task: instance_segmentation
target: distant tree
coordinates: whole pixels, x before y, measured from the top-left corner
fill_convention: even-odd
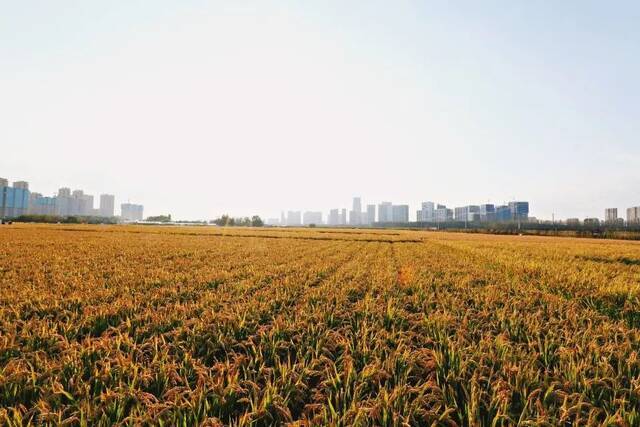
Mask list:
[[[68,216],[42,215],[28,214],[30,215],[23,215],[13,219],[14,222],[37,223],[60,223],[77,224],[81,223],[86,224],[117,224],[117,219],[113,217],[82,216]]]
[[[150,216],[145,220],[152,222],[171,222],[171,216],[170,214],[168,215]]]
[[[251,226],[260,227],[264,225],[263,221],[259,216],[255,215],[252,217],[246,217],[234,218],[224,213],[221,217],[209,222],[221,226]]]

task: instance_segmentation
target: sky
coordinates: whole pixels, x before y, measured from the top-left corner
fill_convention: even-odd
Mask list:
[[[31,189],[49,195],[65,185],[93,194],[115,193],[117,204],[128,201],[145,205],[145,215],[168,214],[180,219],[211,219],[220,215],[278,217],[282,210],[322,210],[351,206],[352,196],[361,196],[363,205],[385,201],[409,204],[413,216],[421,201],[431,200],[449,206],[528,199],[532,215],[541,218],[602,217],[606,207],[640,206],[640,2],[632,1],[372,1],[301,1],[93,0],[0,1],[0,177],[29,181]]]

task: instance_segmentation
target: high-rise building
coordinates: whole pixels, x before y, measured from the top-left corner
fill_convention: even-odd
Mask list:
[[[526,201],[513,201],[509,203],[509,207],[511,211],[513,221],[514,220],[523,221],[527,221],[529,213],[529,203]]]
[[[80,215],[85,216],[91,216],[96,214],[97,213],[94,209],[94,197],[95,196],[86,194],[82,197],[80,207]]]
[[[346,225],[347,223],[347,210],[348,209],[344,208],[341,211],[339,225]]]
[[[286,226],[286,219],[284,211],[281,211],[280,224],[282,226]]]
[[[447,206],[442,205],[438,205],[438,207],[435,211],[435,222],[437,223],[441,223],[453,221],[453,210],[448,208],[445,207]]]
[[[455,221],[463,222],[467,223],[468,222],[478,221],[480,218],[480,207],[476,205],[469,205],[467,206],[454,208],[454,217]]]
[[[0,218],[4,218],[6,217],[5,210],[5,199],[7,190],[5,190],[9,187],[9,183],[8,179],[0,178]]]
[[[56,215],[56,207],[57,197],[45,197],[39,193],[31,193],[29,205],[29,213],[35,215],[47,215],[51,216]]]
[[[391,222],[393,221],[392,203],[390,202],[383,202],[378,205],[378,222],[382,223]]]
[[[8,186],[8,181],[3,178],[0,187],[0,217],[5,218],[12,218],[28,214],[29,210],[30,193],[27,182],[21,181],[14,182],[12,187]]]
[[[376,212],[376,208],[375,204],[369,204],[368,206],[367,204],[366,219],[366,224],[368,225],[372,225],[375,221]]]
[[[495,213],[495,206],[492,204],[481,204],[479,207],[480,220],[483,221],[487,222],[491,222],[496,220]]]
[[[512,221],[513,219],[511,208],[507,205],[500,205],[502,206],[497,206],[495,209],[495,220],[499,222],[505,222]]]
[[[100,200],[99,215],[103,217],[113,217],[115,214],[115,208],[114,199],[115,199],[113,195],[105,194],[100,195]]]
[[[609,224],[612,224],[617,223],[618,219],[618,209],[616,208],[608,208],[606,209],[605,210],[605,222]]]
[[[419,221],[426,222],[433,222],[434,220],[435,205],[432,201],[428,201],[422,203],[421,215],[419,219]]]
[[[350,212],[350,216],[349,221],[350,225],[360,225],[362,217],[361,201],[361,197],[354,197],[353,200],[352,211]]]
[[[25,190],[29,190],[29,187],[28,182],[24,181],[15,181],[13,184],[13,188]]]
[[[356,217],[356,212],[352,211],[354,210],[349,210],[348,215],[348,221],[349,225],[358,225],[358,223]]]
[[[340,216],[339,209],[331,209],[329,213],[328,219],[327,221],[328,225],[330,225],[334,226],[339,225],[340,221]]]
[[[83,191],[78,189],[73,191],[70,198],[68,211],[67,215],[78,216],[90,216],[94,214],[93,203],[94,205],[94,199],[92,195],[85,194]],[[67,190],[62,188],[59,192],[59,194],[61,190]]]
[[[409,222],[409,205],[392,205],[392,223],[405,223]]]
[[[287,223],[286,221],[287,226],[298,226],[302,225],[301,211],[288,211],[287,214]]]
[[[480,219],[480,209],[478,205],[470,205],[467,207],[468,209],[467,221],[472,222],[481,220]]]
[[[636,206],[638,207],[632,207],[627,209],[627,223],[635,225],[640,224],[640,206]]]
[[[65,187],[58,189],[58,194],[56,200],[56,215],[65,217],[71,215],[72,209],[72,199],[71,192],[70,188]]]
[[[84,192],[81,190],[73,190],[71,194],[70,204],[69,209],[69,215],[76,216],[82,215],[81,210],[82,212],[82,203],[84,196]]]
[[[44,196],[40,193],[36,192],[31,192],[29,196],[29,200],[28,213],[31,214],[38,215],[37,208],[37,201]]]
[[[28,181],[15,181],[11,187],[6,179],[0,178],[0,217],[15,217],[28,214],[59,216],[67,217],[71,215],[84,216],[98,216],[104,213],[113,216],[114,206],[113,195],[101,195],[101,209],[94,209],[94,197],[79,190],[72,191],[66,187],[60,188],[56,196],[46,197],[39,193],[30,191]]]
[[[306,211],[303,215],[303,224],[306,225],[320,225],[323,223],[322,220],[322,212],[318,212]]]
[[[127,203],[123,203],[125,204],[121,204],[121,217],[123,221],[128,222],[142,221],[143,217],[143,209],[144,209],[142,205]]]
[[[360,224],[363,225],[369,225],[368,222],[368,215],[366,211],[367,210],[365,210],[360,213]]]

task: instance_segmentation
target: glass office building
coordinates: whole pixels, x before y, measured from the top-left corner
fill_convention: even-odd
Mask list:
[[[529,203],[525,201],[515,201],[509,203],[509,207],[511,211],[512,219],[517,220],[527,220],[529,213]]]

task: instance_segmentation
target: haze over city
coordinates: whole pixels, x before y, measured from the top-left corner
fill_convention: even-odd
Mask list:
[[[528,200],[537,218],[602,217],[604,208],[640,205],[639,82],[640,62],[638,58],[640,6],[635,2],[475,2],[439,3],[338,2],[308,3],[171,1],[143,2],[58,2],[30,1],[6,3],[0,16],[0,176],[25,181],[47,196],[64,187],[81,188],[91,194],[117,194],[119,203],[131,200],[144,204],[146,215],[170,213],[180,219],[213,218],[222,214],[279,217],[281,210],[327,210],[350,205],[354,194],[373,204],[388,200],[409,205],[412,213],[426,200],[440,201],[450,206]]]

